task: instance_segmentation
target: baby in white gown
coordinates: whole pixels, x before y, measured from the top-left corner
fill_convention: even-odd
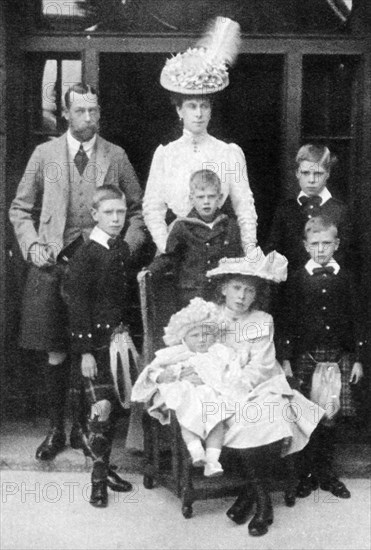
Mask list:
[[[170,346],[157,352],[154,360],[144,369],[133,388],[132,401],[152,401],[148,412],[164,423],[168,421],[168,410],[174,410],[181,428],[182,435],[195,466],[205,466],[204,475],[209,476],[221,475],[223,471],[219,459],[226,427],[226,420],[234,416],[235,403],[239,401],[251,391],[251,386],[240,380],[241,367],[248,360],[244,353],[240,354],[220,343],[215,343],[219,328],[217,322],[218,308],[212,303],[205,302],[200,298],[191,299],[190,305],[173,315],[165,332],[164,341]]]

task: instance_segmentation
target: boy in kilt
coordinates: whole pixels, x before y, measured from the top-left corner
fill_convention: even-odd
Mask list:
[[[135,350],[131,348],[131,355],[124,343],[129,341],[129,349],[132,344],[124,328],[127,301],[126,282],[130,255],[128,246],[119,234],[124,226],[127,208],[125,197],[120,189],[109,185],[102,185],[93,196],[92,216],[96,224],[88,240],[78,250],[69,264],[64,283],[64,293],[68,304],[72,357],[72,399],[80,399],[83,387],[90,407],[87,442],[84,451],[93,458],[92,485],[90,503],[96,507],[106,507],[108,503],[107,486],[116,491],[129,491],[133,488],[130,483],[122,479],[108,466],[116,421],[122,408],[129,408],[130,402],[131,386],[136,377],[134,362]],[[123,367],[122,377],[125,395],[123,404],[116,390],[117,379],[112,374],[117,371],[118,361]]]
[[[346,417],[354,416],[356,412],[353,389],[363,376],[363,369],[360,360],[363,347],[362,332],[362,320],[352,279],[349,273],[337,263],[333,256],[340,243],[337,233],[337,227],[331,218],[322,216],[309,219],[304,228],[304,246],[310,258],[303,268],[297,270],[289,276],[285,297],[285,310],[282,315],[284,320],[281,347],[285,372],[292,370],[295,377],[299,380],[303,394],[314,401],[318,401],[315,396],[324,393],[327,380],[329,384],[329,394],[318,403],[325,408],[326,414],[314,432],[308,445],[299,455],[300,469],[300,479],[297,489],[297,496],[305,497],[319,487],[330,492],[340,498],[350,498],[350,493],[344,484],[336,476],[333,466],[335,443],[335,429],[337,421],[341,416]],[[322,378],[318,381],[320,371]]]

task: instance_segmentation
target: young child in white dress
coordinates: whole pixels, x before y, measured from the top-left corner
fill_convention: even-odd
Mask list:
[[[242,364],[248,360],[243,353],[239,354],[216,341],[218,333],[218,309],[216,305],[195,297],[189,305],[172,316],[165,330],[164,342],[170,347],[157,351],[155,359],[144,369],[133,388],[132,401],[152,402],[148,412],[163,423],[169,422],[169,410],[174,410],[181,428],[182,436],[186,444],[194,466],[204,466],[204,476],[215,476],[223,474],[223,470],[219,460],[225,432],[225,421],[234,415],[234,403],[248,394],[251,389],[238,380]]]

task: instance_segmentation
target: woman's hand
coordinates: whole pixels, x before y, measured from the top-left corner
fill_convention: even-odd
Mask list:
[[[91,353],[86,353],[82,355],[81,366],[81,371],[83,376],[87,378],[94,379],[97,375],[97,368],[96,361],[94,357]]]
[[[352,384],[356,384],[360,381],[363,376],[363,368],[361,363],[359,362],[355,362],[352,369],[351,373],[350,382]]]
[[[201,384],[202,386],[203,382],[202,380],[194,370],[195,369],[191,366],[184,366],[181,371],[179,379],[182,380],[186,380],[190,382],[191,384],[196,386]]]

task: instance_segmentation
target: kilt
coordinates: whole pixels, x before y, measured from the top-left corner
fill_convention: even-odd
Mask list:
[[[129,337],[131,347],[126,361],[124,355],[120,354],[121,350],[125,355],[125,348],[119,347],[120,339],[125,340],[127,333],[123,333],[118,329],[112,336],[110,343],[99,348],[91,352],[95,357],[97,368],[97,376],[93,379],[84,377],[81,372],[81,354],[72,354],[71,383],[71,391],[72,407],[83,391],[85,392],[87,402],[90,406],[102,400],[106,400],[110,401],[114,409],[129,409],[130,405],[131,389],[137,378],[139,373],[138,368],[138,358],[134,345]]]
[[[349,382],[354,361],[354,356],[350,353],[346,353],[342,350],[336,349],[322,349],[319,348],[305,353],[296,358],[293,364],[293,375],[303,381],[301,388],[301,392],[309,399],[312,382],[312,377],[316,366],[316,362],[337,362],[341,373],[340,410],[338,416],[355,416],[357,411],[356,408],[356,400],[352,386]]]
[[[28,272],[22,303],[22,315],[19,340],[19,344],[22,348],[49,352],[54,351],[64,352],[68,350],[68,312],[61,293],[61,287],[65,266],[58,264],[47,268],[41,268],[31,265]]]
[[[95,358],[97,366],[97,376],[93,379],[83,377],[81,371],[81,354],[72,354],[71,377],[71,398],[73,403],[76,398],[78,399],[82,390],[85,392],[87,403],[91,406],[102,400],[106,400],[110,401],[114,408],[118,407],[118,400],[116,394],[110,366],[110,351],[109,344],[92,352]]]

